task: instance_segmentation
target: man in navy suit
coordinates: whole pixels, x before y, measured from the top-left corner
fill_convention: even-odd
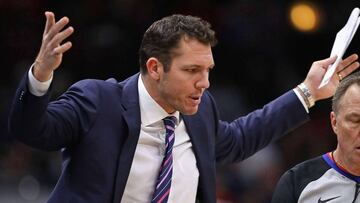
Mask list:
[[[63,42],[75,31],[71,26],[66,28],[69,20],[66,16],[56,22],[53,12],[46,12],[46,24],[41,47],[34,63],[21,82],[15,96],[9,119],[9,128],[11,133],[24,143],[43,150],[62,150],[64,158],[61,176],[48,202],[97,202],[193,202],[197,201],[211,203],[216,201],[215,190],[215,162],[231,163],[245,159],[254,153],[308,120],[308,110],[318,100],[331,97],[341,77],[345,77],[360,66],[355,54],[342,61],[337,68],[337,73],[325,87],[317,89],[328,66],[334,62],[336,57],[314,62],[304,82],[268,104],[261,109],[239,118],[230,123],[222,121],[218,117],[216,104],[210,93],[206,90],[209,86],[209,72],[215,67],[211,49],[216,43],[215,34],[208,22],[192,16],[174,15],[166,17],[152,24],[144,34],[140,49],[140,72],[121,82],[111,79],[106,81],[98,80],[83,80],[73,85],[55,101],[49,102],[52,78],[56,75],[54,71],[59,67],[63,54],[71,48],[71,42]],[[160,200],[156,200],[155,189],[159,187],[157,180],[164,174],[168,177],[166,187],[168,192],[162,193]],[[169,147],[167,135],[170,128],[175,134],[173,146]],[[165,126],[163,119],[172,116],[174,127]],[[161,169],[170,160],[172,164],[167,166],[167,172],[158,176]],[[168,160],[162,161],[165,153],[171,152]]]

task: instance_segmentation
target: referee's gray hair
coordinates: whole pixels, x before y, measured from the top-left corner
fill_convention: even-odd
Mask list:
[[[358,85],[360,88],[360,72],[358,71],[349,75],[342,80],[336,90],[332,100],[332,111],[336,114],[338,113],[342,97],[346,92],[349,87],[354,84]]]

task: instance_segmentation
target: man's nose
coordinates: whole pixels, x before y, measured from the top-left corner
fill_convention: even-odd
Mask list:
[[[205,72],[201,74],[201,78],[197,81],[196,86],[196,88],[201,89],[205,89],[209,88],[210,84],[209,79],[209,72]]]

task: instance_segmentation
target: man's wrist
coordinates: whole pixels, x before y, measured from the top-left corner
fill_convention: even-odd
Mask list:
[[[30,68],[28,72],[29,86],[29,90],[33,95],[37,96],[41,96],[45,95],[49,88],[52,81],[52,74],[51,77],[48,81],[42,82],[36,79],[33,73],[34,63]]]
[[[312,95],[312,94],[308,88],[304,83],[300,83],[302,84],[299,84],[296,88],[304,100],[308,108],[310,108],[315,105],[315,100]]]
[[[50,78],[52,78],[53,71],[52,70],[48,71],[41,70],[39,66],[40,66],[41,62],[37,60],[35,60],[35,62],[33,64],[32,72],[34,76],[38,81],[43,82],[50,80]]]

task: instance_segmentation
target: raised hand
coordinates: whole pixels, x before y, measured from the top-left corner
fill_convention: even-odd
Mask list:
[[[357,54],[352,54],[352,55],[341,61],[337,67],[335,73],[330,80],[328,84],[319,89],[319,86],[330,64],[334,63],[337,57],[332,57],[322,60],[314,62],[311,67],[304,82],[308,88],[312,95],[315,101],[331,97],[334,93],[338,85],[340,80],[350,74],[359,67],[358,56]],[[342,78],[339,78],[339,74],[340,76]]]
[[[40,81],[46,81],[50,79],[54,70],[58,68],[61,63],[63,55],[68,50],[72,47],[72,42],[68,41],[64,43],[62,42],[71,35],[74,31],[73,27],[70,26],[65,29],[63,28],[69,23],[69,19],[66,17],[61,18],[59,21],[55,22],[55,17],[54,13],[50,12],[45,12],[46,19],[46,23],[43,35],[41,47],[34,64],[33,73],[36,79]]]

